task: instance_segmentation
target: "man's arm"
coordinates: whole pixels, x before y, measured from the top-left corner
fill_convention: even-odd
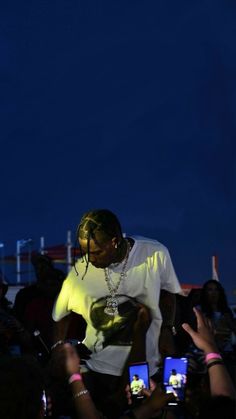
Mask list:
[[[68,330],[71,319],[72,314],[69,314],[58,321],[54,321],[53,339],[54,345],[56,342],[63,341],[64,341],[67,335]]]
[[[54,306],[52,312],[52,318],[54,321],[53,339],[54,345],[58,342],[65,340],[71,318],[71,313],[68,307],[70,297],[73,292],[72,285],[71,287],[71,282],[68,277],[63,283],[61,290],[55,301]]]
[[[159,342],[159,349],[162,357],[175,354],[176,350],[174,341],[173,336],[176,332],[175,331],[176,303],[176,298],[175,294],[181,293],[181,288],[173,266],[169,252],[167,248],[163,248],[162,263],[160,268],[161,288],[160,298],[159,303],[160,309],[162,316],[163,322]]]

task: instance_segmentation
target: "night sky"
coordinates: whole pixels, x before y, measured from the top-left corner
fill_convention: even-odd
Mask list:
[[[34,239],[34,247],[38,249],[40,236],[45,236],[46,246],[65,242],[67,229],[74,231],[84,211],[93,208],[109,208],[117,214],[126,233],[155,238],[168,247],[180,282],[200,284],[211,278],[211,257],[215,252],[219,257],[219,274],[230,300],[235,301],[232,291],[235,286],[236,268],[235,244],[236,224],[236,201],[235,194],[236,172],[236,3],[232,0],[217,0],[93,1],[58,0],[50,1],[8,0],[1,8],[0,18],[1,128],[1,198],[0,241],[5,243],[5,255],[14,252],[16,239],[30,238]]]

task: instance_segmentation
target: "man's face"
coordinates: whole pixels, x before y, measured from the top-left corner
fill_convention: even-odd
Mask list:
[[[105,268],[109,266],[114,261],[115,257],[115,248],[114,246],[115,242],[113,239],[103,244],[99,245],[95,243],[93,239],[90,239],[89,248],[89,262],[94,266],[97,268]],[[87,239],[80,239],[79,237],[79,242],[84,256],[87,252]]]

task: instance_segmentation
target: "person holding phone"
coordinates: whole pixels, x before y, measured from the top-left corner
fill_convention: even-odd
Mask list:
[[[226,368],[220,354],[212,332],[211,327],[205,316],[197,308],[193,308],[197,321],[197,330],[193,330],[189,324],[185,323],[182,324],[183,329],[189,334],[196,346],[204,352],[209,376],[211,396],[203,406],[198,414],[198,419],[208,419],[213,416],[216,419],[221,419],[224,417],[228,419],[235,419],[236,407],[236,391]],[[150,397],[145,400],[142,405],[129,410],[119,419],[126,419],[130,418],[137,419],[147,419],[160,413],[161,409],[165,407],[168,403],[176,400],[174,394],[165,393],[158,385],[153,392],[149,392]],[[147,394],[149,393],[144,390]]]
[[[214,419],[221,419],[224,417],[228,419],[235,419],[236,415],[236,391],[232,381],[223,360],[218,347],[209,321],[199,309],[193,308],[197,321],[197,330],[195,330],[187,323],[182,324],[183,329],[189,334],[197,348],[203,351],[205,356],[205,360],[208,372],[210,385],[210,391],[211,397],[208,397],[203,405],[200,409],[198,419],[207,419],[210,417],[214,417]]]
[[[193,330],[191,326],[187,323],[182,324],[183,329],[190,335],[195,345],[205,353],[205,359],[208,371],[210,382],[211,396],[226,396],[231,398],[236,399],[236,392],[230,377],[221,357],[220,352],[218,348],[208,320],[199,309],[193,308],[197,321],[197,331]]]
[[[142,404],[126,411],[119,419],[126,419],[130,418],[137,419],[149,419],[153,417],[159,416],[163,408],[165,408],[169,402],[174,401],[175,397],[173,393],[167,393],[158,385],[151,391],[146,389],[142,390],[146,397]],[[168,416],[164,416],[168,419],[176,419],[175,414],[174,416],[168,411]]]

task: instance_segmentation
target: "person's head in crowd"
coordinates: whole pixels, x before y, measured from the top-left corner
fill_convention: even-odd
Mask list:
[[[52,260],[49,256],[36,253],[33,253],[31,257],[31,262],[34,268],[37,280],[37,287],[45,294],[50,297],[54,298],[59,292],[61,288],[62,283],[66,276],[61,270],[55,268]]]
[[[31,258],[31,262],[34,268],[37,280],[39,281],[46,280],[49,274],[53,268],[53,263],[52,259],[48,256],[43,254],[36,253],[32,253]]]
[[[226,313],[229,309],[227,301],[227,298],[224,289],[221,284],[217,281],[213,279],[211,279],[204,283],[204,284],[202,288],[200,300],[200,303],[202,311],[208,315],[211,315],[213,311],[218,311],[222,313]]]
[[[27,357],[12,358],[8,361],[4,360],[4,363],[0,363],[0,418],[5,419],[40,419],[44,417],[44,408],[42,399],[44,384],[41,370],[35,358],[27,356]]]

